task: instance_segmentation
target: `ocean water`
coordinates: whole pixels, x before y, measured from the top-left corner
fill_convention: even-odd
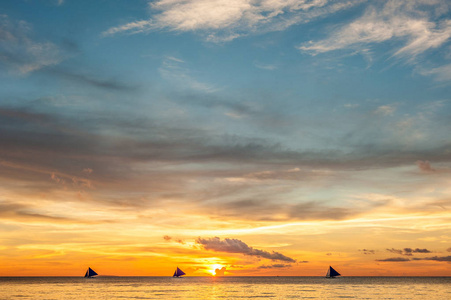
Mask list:
[[[100,277],[89,279],[78,277],[0,277],[0,299],[150,299],[426,299],[430,300],[441,299],[451,300],[451,277],[344,277],[332,279],[328,279],[321,277],[187,277],[183,278],[161,277]]]

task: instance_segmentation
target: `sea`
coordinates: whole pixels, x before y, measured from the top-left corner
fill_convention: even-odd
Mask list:
[[[451,277],[343,277],[331,279],[320,277],[188,277],[181,278],[163,277],[100,277],[93,278],[71,277],[0,277],[0,299],[128,299],[426,299],[430,300],[441,299],[451,300]]]

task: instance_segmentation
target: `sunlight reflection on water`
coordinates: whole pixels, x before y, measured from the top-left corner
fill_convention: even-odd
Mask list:
[[[73,277],[26,277],[10,278],[2,277],[0,281],[0,299],[251,299],[255,298],[266,299],[431,299],[451,299],[451,277],[345,277],[331,280],[319,277],[188,277],[181,279],[174,279],[170,277],[100,277],[93,279]]]

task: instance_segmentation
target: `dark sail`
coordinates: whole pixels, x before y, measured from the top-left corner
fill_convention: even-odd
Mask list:
[[[182,270],[177,267],[175,272],[174,273],[173,277],[179,277],[183,275],[185,275],[185,274]]]
[[[341,276],[340,272],[339,274],[335,269],[333,269],[330,265],[327,273],[326,276],[326,277],[331,278],[333,278],[337,276]]]
[[[87,269],[85,276],[83,277],[89,277],[87,278],[92,277],[98,275],[96,272],[89,267],[88,266],[88,271]]]

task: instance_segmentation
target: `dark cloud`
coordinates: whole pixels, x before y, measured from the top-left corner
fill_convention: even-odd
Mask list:
[[[266,269],[283,268],[287,268],[292,266],[289,264],[274,264],[272,265],[262,265],[257,268],[260,269]]]
[[[166,235],[163,238],[164,240],[169,241],[173,241],[180,244],[186,244],[184,243],[186,242],[181,239],[175,239],[170,236]]]
[[[340,179],[344,170],[359,170],[387,165],[413,164],[415,153],[397,152],[384,153],[356,147],[354,154],[335,150],[318,151],[301,149],[294,150],[268,139],[232,135],[219,135],[209,130],[175,121],[171,124],[158,122],[153,118],[135,110],[118,112],[107,106],[92,111],[53,104],[35,100],[38,102],[19,102],[20,106],[0,105],[0,155],[1,159],[0,178],[7,180],[24,182],[28,188],[40,192],[62,189],[89,191],[94,197],[88,197],[88,201],[123,207],[153,207],[170,199],[184,205],[195,205],[198,212],[207,213],[216,218],[246,218],[251,220],[274,221],[301,220],[345,220],[389,204],[389,200],[370,201],[358,206],[339,204],[333,199],[305,200],[301,197],[289,203],[281,199],[284,192],[289,193],[294,189],[291,183],[299,182],[299,186],[323,179]],[[209,190],[193,188],[192,177],[213,183]],[[433,160],[451,159],[451,153],[443,148],[436,148]],[[275,190],[273,185],[284,181],[291,181]],[[169,169],[169,165],[184,166],[176,171]],[[232,179],[242,180],[240,184],[231,183]],[[257,184],[261,184],[261,190],[254,189]],[[317,172],[323,168],[329,172]]]
[[[363,249],[361,249],[357,250],[362,252],[366,255],[371,254],[375,254],[375,250]]]
[[[413,258],[413,260],[428,260],[432,261],[447,262],[451,262],[451,256],[446,256],[442,257],[434,256],[435,257],[418,258]]]
[[[410,259],[409,258],[397,257],[393,257],[395,258],[379,259],[375,261],[386,262],[403,262],[410,261]]]
[[[256,256],[272,260],[276,260],[290,262],[297,262],[292,258],[288,257],[278,252],[270,252],[253,248],[249,246],[245,243],[240,240],[236,239],[224,238],[226,239],[222,240],[218,237],[204,239],[200,237],[196,239],[196,243],[202,245],[204,249],[218,252],[235,253],[240,253],[246,255],[252,256]]]
[[[446,250],[447,252],[451,252],[451,247]]]
[[[386,250],[389,252],[397,254],[401,254],[401,255],[403,254],[403,250],[399,249],[392,248],[390,249],[387,248]]]
[[[413,249],[411,248],[397,249],[392,248],[390,249],[385,249],[390,252],[407,256],[412,256],[414,252],[415,253],[430,253],[432,252],[427,249],[421,249],[417,248]]]
[[[405,248],[404,251],[407,251],[407,249],[413,253],[430,253],[432,252],[427,249],[423,249],[415,248],[416,249]]]

